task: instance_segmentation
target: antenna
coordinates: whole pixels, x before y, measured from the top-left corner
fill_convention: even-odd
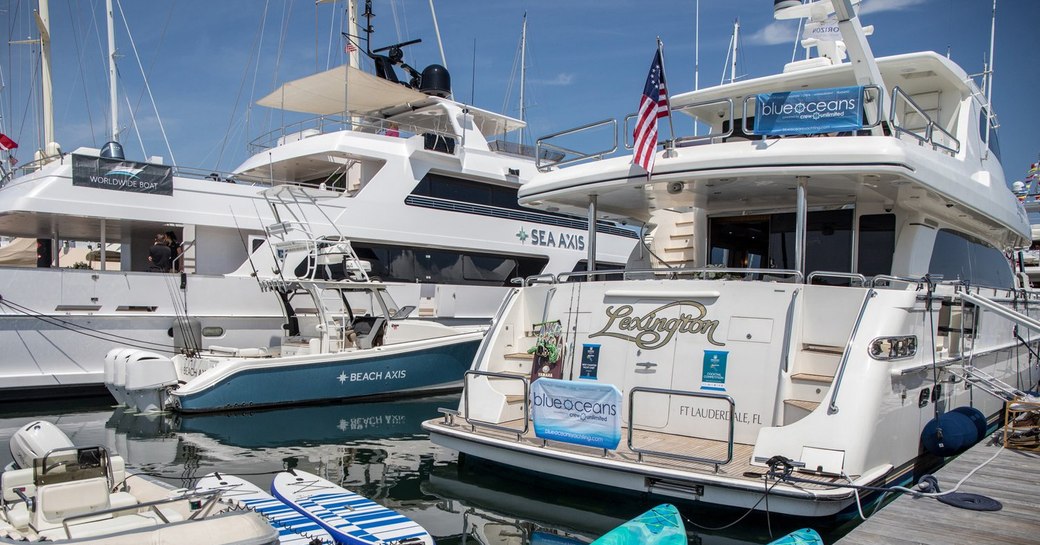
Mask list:
[[[438,21],[434,7],[434,0],[429,0],[430,9],[434,26],[441,58],[441,63],[444,68],[447,68],[447,64],[440,33],[439,28]]]
[[[987,76],[987,82],[986,86],[987,96],[987,106],[990,110],[990,114],[992,117],[992,98],[993,76],[993,68],[995,63],[994,52],[995,35],[996,13],[996,6],[997,0],[993,0],[992,14],[991,19],[991,31],[989,57],[989,68]]]
[[[525,60],[526,54],[526,40],[527,14],[525,10],[523,18],[521,41],[520,86],[519,94],[520,110],[520,120],[526,122],[525,97],[524,99],[526,80],[526,64]],[[522,150],[523,142],[524,128],[520,127],[518,142]]]

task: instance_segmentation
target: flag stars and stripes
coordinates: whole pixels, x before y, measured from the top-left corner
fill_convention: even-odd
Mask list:
[[[660,49],[656,52],[648,74],[639,106],[634,134],[634,148],[633,163],[640,166],[647,171],[648,175],[652,172],[658,139],[658,119],[670,115],[670,110],[661,54]]]

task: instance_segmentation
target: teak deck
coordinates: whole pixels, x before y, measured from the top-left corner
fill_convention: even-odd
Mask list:
[[[915,499],[906,495],[899,497],[837,542],[841,545],[908,544],[1040,544],[1040,453],[1004,449],[996,458],[965,482],[958,491],[984,495],[1003,503],[1003,510],[988,512],[962,509],[947,505],[930,498]],[[994,455],[999,447],[986,440],[962,454],[935,474],[942,491],[951,490],[955,484],[973,469]]]
[[[705,474],[715,474],[755,482],[762,482],[762,476],[768,471],[767,467],[750,465],[754,445],[734,443],[732,461],[727,464],[720,463],[716,474],[714,464],[704,463],[692,463],[686,460],[651,454],[643,454],[641,463],[639,454],[627,446],[628,426],[623,426],[621,432],[621,442],[616,450],[607,450],[555,441],[545,441],[546,449],[578,453],[607,460],[622,461]],[[640,450],[651,450],[686,456],[721,460],[726,458],[727,442],[637,429],[633,434],[633,446]],[[519,431],[523,426],[522,418],[499,424],[518,429],[517,434],[481,427],[475,428],[480,435],[516,441]],[[842,478],[808,473],[798,473],[798,477],[827,483],[844,482]],[[543,445],[543,440],[535,436],[532,424],[526,434],[520,438],[520,442],[529,445]],[[453,424],[437,423],[446,427],[470,429],[470,425],[460,418],[456,418]],[[817,488],[812,484],[802,484],[802,488]]]

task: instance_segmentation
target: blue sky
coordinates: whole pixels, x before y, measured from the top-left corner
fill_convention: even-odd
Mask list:
[[[156,120],[161,118],[176,164],[211,170],[230,170],[246,158],[246,142],[292,118],[251,104],[283,82],[343,63],[343,43],[338,38],[344,3],[315,5],[313,0],[117,0],[116,21],[119,56],[120,122],[128,158],[171,157]],[[523,14],[528,14],[528,56],[527,115],[531,135],[541,135],[610,117],[620,118],[635,110],[658,36],[665,42],[666,75],[673,95],[694,88],[695,1],[621,0],[438,0],[435,5],[456,99],[491,110],[519,116],[517,81],[513,74]],[[51,0],[56,138],[66,152],[83,145],[100,147],[109,131],[103,0]],[[998,0],[994,101],[999,120],[1003,164],[1009,181],[1021,179],[1040,151],[1040,111],[1035,104],[1040,86],[1040,31],[1040,2],[1032,0]],[[878,56],[921,50],[948,52],[969,74],[981,73],[989,47],[991,1],[987,0],[864,0],[860,19],[876,28],[870,44]],[[796,23],[774,21],[769,0],[702,0],[700,4],[700,86],[716,85],[721,80],[734,20],[740,19],[741,32],[738,74],[748,78],[774,73],[792,58]],[[36,35],[26,0],[0,0],[1,130],[19,142],[18,158],[26,163],[37,144],[38,95],[30,46],[6,43]],[[419,69],[440,60],[428,0],[374,0],[374,46],[419,38],[424,42],[405,49],[405,61]],[[153,110],[134,48],[147,75],[159,116]],[[119,7],[134,35],[132,46]],[[129,101],[139,131],[133,130]]]

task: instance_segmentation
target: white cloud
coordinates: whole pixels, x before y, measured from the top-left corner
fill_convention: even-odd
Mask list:
[[[753,45],[775,45],[787,43],[793,43],[796,37],[797,28],[797,24],[787,21],[775,21],[752,34],[746,39],[746,43]]]
[[[574,74],[570,73],[558,73],[555,77],[548,79],[534,81],[534,83],[547,86],[568,86],[574,83],[575,79]]]
[[[861,5],[860,11],[860,15],[878,13],[886,11],[902,11],[925,3],[928,0],[864,0]]]

